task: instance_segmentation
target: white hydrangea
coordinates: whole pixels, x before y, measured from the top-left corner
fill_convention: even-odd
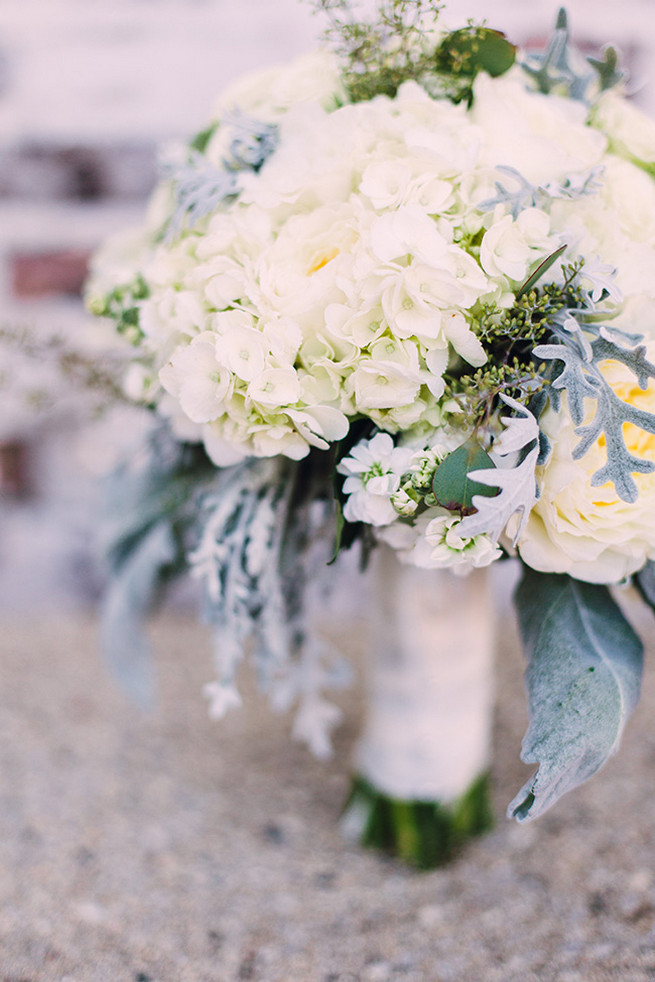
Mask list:
[[[629,331],[633,314],[655,293],[655,185],[651,177],[624,157],[646,159],[650,151],[636,145],[638,127],[619,96],[604,97],[591,122],[583,104],[530,90],[518,68],[495,80],[482,73],[476,80],[473,107],[430,97],[415,81],[403,84],[395,96],[347,105],[334,59],[322,52],[244,80],[223,95],[216,117],[236,109],[278,127],[277,148],[260,168],[240,173],[240,192],[172,241],[157,236],[172,206],[170,184],[158,189],[144,235],[107,252],[96,264],[95,283],[105,288],[114,279],[142,277],[149,295],[138,299],[140,340],[138,379],[134,372],[128,388],[154,400],[180,432],[199,432],[212,459],[219,465],[251,455],[287,454],[295,460],[344,436],[354,416],[365,416],[389,434],[438,427],[445,373],[459,362],[478,369],[488,357],[475,328],[484,307],[511,307],[518,287],[563,243],[568,248],[548,273],[553,281],[581,254],[594,269],[619,268],[615,291],[602,302],[604,311]],[[529,185],[581,187],[599,167],[601,190],[594,194],[539,198],[539,207],[483,206],[494,197],[499,167],[514,168]],[[219,166],[228,128],[218,127],[207,148],[208,160]]]

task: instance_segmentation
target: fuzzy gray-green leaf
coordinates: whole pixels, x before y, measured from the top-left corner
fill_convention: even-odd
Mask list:
[[[655,611],[655,562],[650,561],[634,576],[634,581],[637,588],[645,602]]]
[[[554,804],[560,796],[588,779],[601,767],[617,746],[626,720],[639,699],[644,648],[611,596],[607,587],[574,580],[568,576],[544,574],[526,568],[515,598],[528,663],[526,678],[529,700],[530,723],[523,742],[522,759],[527,763],[539,763],[539,768],[509,805],[508,814],[522,821],[536,818]]]

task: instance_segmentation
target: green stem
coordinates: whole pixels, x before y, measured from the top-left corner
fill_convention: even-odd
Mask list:
[[[488,775],[484,774],[475,780],[463,795],[450,804],[432,801],[395,799],[379,791],[363,778],[356,777],[344,809],[345,818],[351,813],[363,816],[360,840],[363,846],[384,851],[420,869],[431,869],[445,864],[457,854],[468,840],[487,831],[493,826]]]

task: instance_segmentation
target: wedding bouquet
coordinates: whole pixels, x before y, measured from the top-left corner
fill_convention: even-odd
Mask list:
[[[143,229],[108,244],[97,257],[89,291],[90,310],[111,320],[132,347],[123,387],[163,421],[141,469],[126,468],[116,498],[114,578],[105,621],[108,645],[119,659],[134,656],[138,617],[162,577],[186,568],[205,583],[208,618],[215,624],[218,681],[209,688],[215,715],[240,702],[235,677],[249,635],[260,680],[278,705],[300,704],[296,729],[321,755],[336,713],[319,691],[341,674],[302,622],[302,588],[324,561],[323,545],[392,548],[401,563],[462,573],[517,556],[524,572],[515,597],[526,652],[530,721],[522,758],[540,766],[508,808],[521,821],[535,817],[598,769],[614,750],[639,694],[643,647],[609,589],[633,582],[648,605],[655,606],[655,125],[627,100],[615,49],[586,60],[571,48],[564,12],[544,53],[519,52],[503,35],[484,25],[445,30],[432,0],[382,0],[377,23],[358,22],[345,0],[319,0],[331,20],[328,46],[291,64],[242,79],[221,95],[208,128],[170,155]]]

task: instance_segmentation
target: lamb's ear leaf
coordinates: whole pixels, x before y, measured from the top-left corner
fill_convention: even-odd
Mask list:
[[[655,611],[655,562],[650,561],[634,576],[634,583],[645,602]]]
[[[527,763],[537,763],[539,768],[509,805],[508,814],[521,822],[538,817],[556,802],[559,797],[591,777],[605,762],[618,745],[625,721],[639,699],[643,660],[643,646],[605,586],[580,582],[565,575],[545,574],[526,568],[516,593],[515,600],[528,663],[526,673],[530,722],[522,746],[522,759]]]
[[[151,525],[122,558],[120,565],[114,572],[102,606],[100,625],[102,650],[109,670],[116,680],[142,709],[150,709],[153,701],[154,676],[145,624],[145,620],[169,571],[179,559],[179,548],[171,523],[164,518]]]

